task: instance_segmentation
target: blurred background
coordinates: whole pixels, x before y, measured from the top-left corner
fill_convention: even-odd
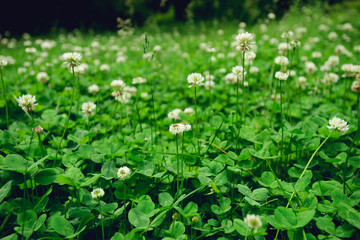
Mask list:
[[[291,6],[314,5],[319,5],[325,11],[337,6],[347,5],[347,7],[360,6],[360,0],[249,0],[31,0],[14,0],[12,1],[3,1],[1,5],[0,23],[0,34],[9,31],[13,35],[21,34],[25,32],[33,34],[42,34],[60,30],[60,29],[69,30],[76,28],[82,31],[87,31],[91,29],[98,31],[116,30],[117,22],[117,17],[124,19],[131,19],[132,24],[139,26],[150,23],[165,24],[172,24],[181,21],[204,21],[214,19],[221,21],[237,20],[251,24],[266,17],[269,12],[274,12],[279,19]]]

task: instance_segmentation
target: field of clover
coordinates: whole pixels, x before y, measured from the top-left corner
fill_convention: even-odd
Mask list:
[[[35,239],[152,239],[175,240],[215,239],[219,240],[246,239],[360,239],[360,183],[359,179],[360,157],[359,143],[360,139],[360,23],[352,12],[338,12],[325,15],[320,10],[304,8],[301,12],[292,11],[281,20],[271,13],[255,26],[230,22],[188,23],[163,29],[154,24],[136,30],[123,23],[117,33],[96,34],[77,31],[35,38],[27,34],[17,39],[5,33],[0,40],[1,98],[0,165],[0,240]]]

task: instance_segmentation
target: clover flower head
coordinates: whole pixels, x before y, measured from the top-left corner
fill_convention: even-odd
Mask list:
[[[82,112],[83,112],[85,116],[91,116],[95,113],[93,111],[96,107],[96,106],[93,102],[86,102],[82,104]]]
[[[190,73],[192,74],[188,75],[187,80],[190,85],[189,84],[189,88],[193,87],[194,85],[195,87],[204,85],[204,80],[205,80],[203,76],[199,73]]]
[[[279,80],[287,80],[289,75],[288,74],[288,73],[277,71],[275,74],[275,78]]]
[[[94,189],[91,193],[92,198],[94,199],[98,199],[104,196],[105,194],[104,190],[101,188],[96,188],[98,189]]]
[[[16,99],[16,100],[19,104],[23,111],[27,112],[35,110],[34,109],[35,105],[37,105],[35,96],[29,95],[31,94],[25,94],[27,95],[23,95]]]
[[[70,68],[77,67],[82,59],[82,58],[81,54],[76,52],[67,52],[62,55],[62,59],[66,65],[67,63]]]
[[[357,80],[353,82],[351,87],[352,91],[356,92],[360,92],[360,81]]]
[[[240,51],[246,51],[250,50],[255,42],[253,42],[254,37],[253,36],[251,33],[245,32],[246,33],[241,33],[236,36],[236,38],[235,38],[238,43],[238,45],[236,49]]]
[[[176,120],[180,120],[180,118],[179,113],[183,111],[182,110],[177,108],[168,113],[168,118],[171,119]]]
[[[41,126],[37,126],[33,128],[33,132],[37,134],[39,134],[43,132],[43,128]]]
[[[285,66],[289,64],[289,61],[287,57],[283,56],[277,56],[274,61],[275,63],[275,64],[283,66]]]
[[[349,126],[347,122],[337,117],[333,117],[333,118],[329,120],[329,123],[331,125],[326,127],[329,129],[339,130],[339,134],[343,135],[349,130]]]
[[[37,81],[43,83],[47,83],[49,79],[49,77],[47,73],[45,72],[39,72],[36,76]]]
[[[124,89],[122,88],[124,88],[126,84],[121,80],[113,80],[111,83],[111,87],[112,87],[117,90],[120,91]]]
[[[130,174],[131,173],[130,169],[126,166],[119,168],[118,172],[117,173],[118,178],[122,179],[123,180],[127,178]]]
[[[258,229],[262,226],[262,222],[259,216],[257,215],[251,214],[247,214],[246,219],[245,217],[244,221],[250,229],[251,229],[256,233]]]
[[[97,84],[93,84],[88,87],[88,92],[91,94],[95,94],[99,92],[99,90],[100,90],[98,85]]]
[[[7,65],[8,63],[6,59],[1,59],[0,57],[0,67],[8,66]]]
[[[246,70],[244,73],[244,70],[242,66],[236,66],[232,68],[232,72],[236,77],[240,77],[241,80],[243,76],[243,71],[245,76],[246,74]]]
[[[174,124],[170,125],[169,129],[170,133],[174,134],[174,135],[183,133],[185,130],[185,128],[183,124],[181,123],[176,123],[178,124]]]

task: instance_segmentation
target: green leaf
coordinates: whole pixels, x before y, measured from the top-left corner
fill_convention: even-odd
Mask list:
[[[306,187],[310,184],[312,176],[312,173],[311,172],[307,172],[302,178],[298,179],[296,183],[295,182],[295,187],[296,191],[301,191],[305,190]]]
[[[46,168],[48,169],[43,169],[37,172],[35,176],[34,175],[34,179],[38,184],[43,185],[48,185],[54,182],[56,178],[57,173],[56,169],[50,168]]]
[[[0,192],[0,204],[6,196],[7,196],[11,189],[12,181],[11,179],[10,181],[9,181],[1,187]]]
[[[36,211],[30,210],[25,210],[24,212],[20,213],[17,217],[17,222],[20,226],[21,227],[25,227],[31,229],[32,229],[37,220],[37,216],[35,212]]]
[[[335,225],[332,221],[332,218],[331,218],[327,216],[325,217],[320,217],[316,219],[315,218],[316,224],[316,225],[319,229],[328,233],[332,235],[336,234],[335,233]]]
[[[340,202],[337,205],[338,213],[340,216],[342,218],[348,222],[352,225],[359,229],[360,229],[360,214],[358,211],[344,203]]]
[[[151,162],[147,161],[144,161],[140,163],[138,169],[140,174],[150,177],[151,177],[155,169],[155,165]]]
[[[169,230],[171,234],[172,237],[176,239],[177,238],[181,235],[184,234],[185,230],[185,227],[183,223],[178,221],[176,221],[172,223]]]
[[[219,203],[223,213],[224,213],[230,210],[231,208],[231,200],[228,198],[224,197],[220,199]]]
[[[298,213],[296,217],[297,219],[297,221],[296,228],[300,228],[303,227],[309,223],[313,218],[316,212],[315,210],[309,210],[307,211],[303,211]]]
[[[349,160],[350,165],[351,165],[357,168],[360,168],[360,156],[352,156],[354,157],[350,157]]]
[[[281,206],[277,208],[276,208],[274,213],[275,219],[279,225],[286,229],[290,229],[295,228],[295,227],[297,224],[297,220],[296,216],[294,212],[291,208],[286,208]]]
[[[335,234],[337,237],[346,238],[350,238],[353,234],[355,230],[354,229],[351,225],[347,224],[342,224],[342,225],[336,228]]]
[[[111,161],[108,161],[104,163],[101,169],[101,172],[104,178],[108,180],[109,180],[117,176],[117,171],[118,169],[116,167],[115,162]]]
[[[87,178],[84,180],[85,181],[81,183],[80,187],[85,187],[90,186],[96,183],[101,176],[101,174],[95,174],[93,177]]]
[[[163,192],[159,194],[159,203],[162,207],[169,206],[173,203],[173,197],[167,192]]]
[[[248,232],[248,228],[246,224],[243,220],[238,219],[234,219],[234,225],[235,229],[239,234],[243,236],[247,236]]]
[[[258,201],[264,201],[266,200],[268,196],[269,190],[265,188],[258,188],[260,189],[256,189],[252,192],[251,197],[253,200]]]
[[[54,216],[51,220],[51,225],[54,230],[54,231],[63,236],[68,236],[73,234],[74,232],[74,228],[69,221],[67,221],[64,217],[60,216]]]
[[[262,173],[259,183],[262,185],[266,187],[269,187],[275,180],[275,178],[271,172],[266,171]]]
[[[137,228],[146,228],[148,227],[150,222],[150,219],[147,215],[137,208],[134,208],[129,211],[128,218],[130,223]]]
[[[153,213],[152,213],[155,208],[155,204],[150,200],[144,200],[140,201],[137,207],[138,209],[150,217],[154,216],[153,215]]]
[[[21,156],[16,154],[10,154],[5,157],[5,165],[7,170],[14,171],[22,173],[25,173],[30,165],[31,165],[31,162],[28,161]]]

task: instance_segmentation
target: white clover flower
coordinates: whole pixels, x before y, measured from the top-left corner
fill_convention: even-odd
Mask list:
[[[236,36],[236,38],[235,38],[238,43],[238,46],[236,48],[237,50],[242,51],[246,51],[250,50],[255,42],[253,42],[253,38],[254,38],[252,34],[247,32],[243,33],[241,33]]]
[[[119,168],[118,172],[117,173],[118,178],[122,179],[123,180],[127,178],[130,174],[131,173],[130,169],[126,166]]]
[[[97,84],[93,84],[88,87],[88,91],[90,94],[94,94],[94,95],[98,93],[99,91],[100,90],[98,85]]]
[[[127,85],[121,80],[113,80],[111,83],[111,87],[113,87],[115,89],[120,91],[124,89],[123,88]]]
[[[98,189],[94,189],[91,193],[92,198],[94,199],[98,199],[104,196],[105,194],[104,190],[101,188],[96,188]]]
[[[214,87],[215,83],[214,81],[210,80],[209,80],[205,82],[204,85],[206,90],[209,90]]]
[[[252,51],[249,51],[245,52],[245,61],[247,65],[251,65],[253,62],[253,61],[256,57],[256,53]]]
[[[283,56],[277,56],[274,61],[275,63],[275,64],[283,66],[285,66],[289,64],[289,61],[287,57]]]
[[[330,126],[327,126],[328,129],[338,130],[339,132],[339,134],[343,135],[349,130],[349,126],[346,121],[343,120],[337,117],[335,117],[330,120],[329,121]]]
[[[194,85],[195,87],[204,85],[204,80],[205,80],[203,76],[199,73],[190,73],[192,74],[188,75],[187,80],[190,85],[189,84],[189,88],[193,87]]]
[[[292,31],[286,31],[288,32],[284,32],[281,34],[281,38],[284,39],[289,39],[293,38],[294,34]]]
[[[3,59],[0,59],[0,67],[3,67],[8,65],[8,64],[7,60]]]
[[[136,77],[132,79],[132,84],[142,84],[147,82],[148,81],[144,78],[140,77]]]
[[[100,67],[100,71],[103,72],[107,72],[111,69],[110,68],[108,64],[102,64]]]
[[[62,55],[62,59],[64,62],[64,63],[68,64],[69,67],[74,67],[78,66],[80,62],[82,59],[81,54],[76,52],[67,52]]]
[[[180,120],[179,113],[183,111],[182,110],[177,108],[178,109],[175,109],[168,113],[168,117],[169,119]]]
[[[336,32],[330,32],[328,35],[328,39],[331,41],[335,41],[336,40],[338,36]]]
[[[316,51],[312,53],[312,58],[321,58],[322,56],[321,52]]]
[[[356,92],[360,92],[360,81],[357,80],[353,82],[351,87],[352,91]]]
[[[334,83],[338,82],[339,78],[339,76],[337,74],[333,73],[325,73],[324,78],[322,80],[323,83],[327,85],[330,85]]]
[[[216,49],[214,48],[207,48],[206,51],[210,53],[215,53],[216,51]]]
[[[325,64],[331,67],[334,67],[338,65],[340,60],[339,61],[339,56],[336,56],[332,55],[331,57],[330,55],[328,59],[325,63]]]
[[[224,79],[226,83],[227,84],[232,85],[230,84],[235,84],[237,81],[237,76],[233,73],[229,73],[225,75],[224,78]]]
[[[114,99],[122,103],[129,103],[132,95],[131,94],[130,92],[122,92],[122,93],[118,91],[113,92],[112,95],[116,98]]]
[[[303,89],[304,89],[307,84],[307,79],[303,76],[299,76],[297,83],[297,86]]]
[[[256,74],[260,72],[258,71],[260,71],[258,67],[254,66],[251,66],[249,70],[249,72],[252,74]]]
[[[47,73],[45,72],[39,72],[36,76],[37,81],[41,82],[42,83],[47,83],[49,81],[49,77]]]
[[[26,53],[33,54],[37,52],[36,48],[30,47],[31,48],[26,48],[25,51]]]
[[[194,110],[193,108],[189,107],[184,109],[184,113],[188,115],[189,116],[191,116],[193,114]]]
[[[40,126],[35,126],[37,127],[33,128],[33,132],[37,134],[39,134],[43,132],[43,128]]]
[[[301,42],[298,40],[292,40],[290,43],[290,44],[293,48],[297,48],[301,46]]]
[[[281,43],[279,43],[278,46],[278,50],[280,54],[286,54],[289,49],[291,49],[291,47],[289,43],[283,42]]]
[[[277,71],[275,74],[275,78],[281,80],[287,80],[289,75],[287,74],[289,73],[285,73],[283,72]]]
[[[23,95],[16,99],[16,100],[19,104],[23,111],[27,112],[32,111],[34,110],[34,106],[37,105],[35,96],[29,95],[31,94],[25,94],[27,95]]]
[[[244,220],[245,223],[247,224],[248,228],[252,229],[254,232],[255,234],[262,225],[262,222],[259,216],[257,215],[251,214],[247,214],[246,218]]]
[[[96,107],[96,106],[93,102],[86,102],[82,104],[82,111],[85,115],[86,116],[91,116],[95,113],[93,111]]]
[[[245,73],[243,67],[241,66],[236,66],[232,68],[232,72],[235,76],[240,78],[242,80],[243,74],[244,71],[244,77],[245,76],[247,72],[245,70]]]
[[[276,18],[276,15],[273,13],[268,13],[267,17],[272,20]]]
[[[155,45],[154,48],[153,48],[155,52],[160,52],[162,49],[160,45]]]
[[[353,30],[353,26],[349,23],[346,23],[342,26],[342,30],[347,31],[352,31]]]
[[[182,133],[185,131],[185,126],[183,124],[179,123],[178,124],[174,124],[170,125],[169,129],[170,133],[174,134],[174,135]]]
[[[183,125],[183,131],[185,132],[186,131],[190,131],[191,129],[191,125],[186,123],[179,123]]]
[[[310,62],[305,62],[305,70],[308,74],[312,74],[316,72],[318,69],[316,65],[314,64],[316,63]]]

